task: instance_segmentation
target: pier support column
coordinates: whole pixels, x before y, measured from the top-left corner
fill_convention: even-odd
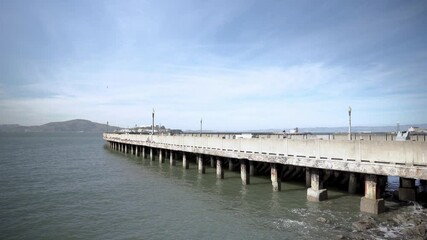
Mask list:
[[[135,146],[135,156],[139,156],[139,146]]]
[[[183,168],[185,169],[189,169],[189,163],[187,159],[186,154],[187,153],[183,152]]]
[[[311,186],[311,179],[310,170],[311,172],[310,168],[306,168],[305,176],[306,186],[308,188],[312,187]]]
[[[378,214],[384,212],[385,210],[385,206],[384,199],[380,199],[379,188],[378,177],[375,175],[371,175],[371,174],[365,176],[365,196],[361,198],[360,209],[363,212],[374,214]]]
[[[251,176],[255,176],[256,174],[255,162],[254,161],[250,161],[249,164],[249,175]]]
[[[400,181],[400,186],[398,190],[399,198],[400,201],[416,201],[417,195],[417,189],[415,186],[415,179],[401,178]]]
[[[249,161],[245,159],[241,159],[240,161],[241,167],[241,177],[242,183],[243,185],[247,185],[250,184],[249,166]]]
[[[170,152],[170,164],[171,166],[175,166],[176,164],[176,159],[174,158],[174,154],[172,150]]]
[[[128,146],[126,143],[124,146],[124,151],[126,155],[128,152]]]
[[[133,156],[134,154],[134,146],[133,145],[129,145],[130,148],[130,152]]]
[[[159,149],[159,161],[160,165],[162,163],[164,163],[163,152],[163,150],[161,149]]]
[[[273,191],[281,191],[281,177],[282,171],[281,166],[280,164],[272,163],[271,164],[271,179]]]
[[[216,175],[218,179],[224,179],[224,172],[223,165],[223,161],[218,157],[216,161]]]
[[[420,183],[420,192],[427,192],[427,180],[422,180],[421,178]]]
[[[146,158],[146,155],[145,148],[146,147],[142,146],[142,158]]]
[[[213,168],[215,167],[215,161],[213,156],[210,156],[210,167]]]
[[[204,174],[205,172],[205,166],[204,164],[202,155],[199,154],[197,157],[198,165],[198,171],[200,174]]]
[[[356,193],[357,185],[357,178],[356,173],[351,172],[352,173],[349,173],[348,191],[349,193],[354,194]]]
[[[229,158],[229,170],[232,171],[234,170],[234,166],[233,159],[231,158]]]
[[[150,148],[150,160],[153,161],[154,161],[154,155],[153,157],[154,152],[153,154],[153,148]]]
[[[327,189],[323,189],[323,180],[322,171],[318,169],[313,168],[310,172],[311,180],[311,187],[307,189],[307,200],[313,202],[317,202],[322,201],[328,199]]]

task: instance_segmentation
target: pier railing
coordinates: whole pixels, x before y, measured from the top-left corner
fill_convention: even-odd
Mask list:
[[[318,160],[327,160],[335,162],[349,162],[353,163],[394,165],[402,167],[427,167],[427,142],[407,141],[400,142],[392,141],[373,141],[355,140],[351,141],[343,140],[330,140],[312,139],[304,140],[282,139],[254,138],[244,139],[227,139],[212,137],[178,136],[168,136],[104,133],[104,139],[110,141],[116,141],[130,144],[151,146],[156,145],[167,149],[170,148],[180,147],[189,151],[200,149],[239,153],[253,154],[269,156],[277,156]]]

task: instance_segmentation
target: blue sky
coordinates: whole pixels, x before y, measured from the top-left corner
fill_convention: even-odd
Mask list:
[[[205,128],[216,130],[240,130],[278,128],[347,126],[348,117],[347,110],[350,105],[353,110],[353,125],[365,126],[427,123],[427,1],[189,1],[24,1],[0,0],[0,124],[13,123],[28,125],[82,118],[124,127],[151,123],[151,110],[156,109],[156,122],[173,128],[198,129],[202,117]]]

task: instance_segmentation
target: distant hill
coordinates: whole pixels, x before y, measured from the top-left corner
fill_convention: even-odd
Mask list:
[[[53,122],[38,126],[24,126],[16,124],[10,124],[0,125],[0,132],[105,132],[107,129],[107,125],[93,122],[87,120],[79,119],[67,121],[61,122]],[[108,126],[108,130],[111,131],[115,129],[121,129],[118,127],[112,126]]]

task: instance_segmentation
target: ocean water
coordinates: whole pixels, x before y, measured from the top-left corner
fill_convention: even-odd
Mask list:
[[[22,134],[0,134],[0,239],[325,239],[334,238],[338,235],[355,236],[359,234],[352,230],[351,224],[364,216],[359,210],[360,196],[328,189],[329,200],[319,203],[311,203],[306,201],[306,188],[302,183],[282,182],[282,192],[272,192],[269,177],[252,177],[250,185],[242,186],[239,174],[225,170],[225,179],[217,181],[214,168],[207,167],[206,174],[199,175],[195,164],[190,164],[190,169],[184,170],[179,160],[176,166],[171,167],[168,161],[162,164],[158,162],[117,152],[107,148],[100,134],[74,133],[22,133]],[[318,222],[319,217],[325,217],[330,223]]]

